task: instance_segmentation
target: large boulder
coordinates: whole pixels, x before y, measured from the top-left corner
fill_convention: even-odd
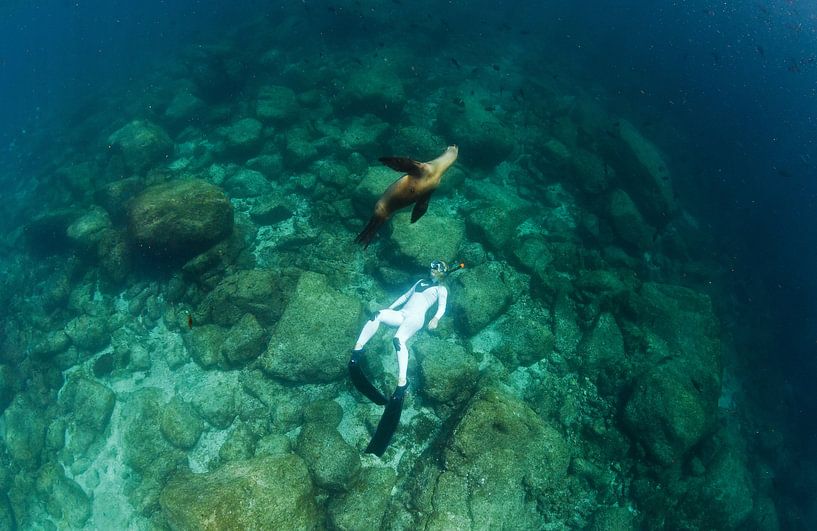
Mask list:
[[[261,359],[262,368],[267,374],[283,380],[302,383],[330,382],[345,377],[351,341],[356,336],[361,310],[360,302],[328,285],[327,277],[319,273],[305,272],[300,278],[291,300],[272,333],[267,349]]]
[[[512,288],[508,285],[506,276],[503,274],[507,269],[501,262],[485,262],[467,270],[462,274],[458,275],[451,292],[452,305],[458,318],[468,334],[472,335],[480,331],[500,315],[505,312],[512,301],[513,293]]]
[[[611,140],[610,152],[603,154],[605,158],[620,166],[617,176],[649,222],[657,226],[663,226],[677,208],[670,172],[660,150],[631,123],[623,119],[619,120],[618,137]]]
[[[459,344],[442,340],[437,338],[423,335],[411,346],[419,362],[422,381],[419,387],[419,392],[430,399],[438,403],[459,404],[470,398],[471,394],[479,375],[479,369],[477,361]]]
[[[129,227],[130,235],[135,245],[152,254],[159,254],[182,258],[191,258],[231,234],[233,227],[233,209],[226,195],[217,187],[203,180],[190,179],[153,186],[145,190],[131,202],[129,213]]]
[[[306,464],[298,456],[290,455],[267,456],[229,463],[214,471],[202,474],[183,473],[173,478],[161,493],[160,503],[164,516],[172,529],[220,530],[225,529],[319,529],[322,519],[314,499],[314,490]]]
[[[261,325],[269,325],[277,321],[284,311],[287,294],[295,284],[294,275],[286,272],[258,269],[239,271],[223,279],[207,296],[198,308],[194,317],[196,322],[212,321],[223,326],[232,326],[242,320],[247,313],[253,314]]]
[[[393,229],[391,240],[396,247],[402,263],[411,269],[412,264],[418,267],[427,267],[430,262],[437,259],[450,260],[457,257],[457,253],[465,238],[465,225],[462,220],[429,212],[415,223],[410,223],[410,211],[408,210],[394,216],[392,223]]]
[[[647,249],[652,245],[656,230],[646,223],[638,208],[627,193],[618,189],[613,191],[610,198],[609,213],[613,227],[618,236],[628,244],[640,250]]]
[[[570,458],[569,447],[560,433],[540,419],[534,411],[516,398],[498,389],[488,388],[479,392],[472,400],[454,431],[444,452],[445,467],[435,486],[433,510],[428,527],[434,529],[502,528],[527,529],[540,527],[542,520],[537,511],[537,498],[559,489],[565,478]]]
[[[635,438],[655,460],[664,465],[674,463],[713,429],[717,415],[717,402],[720,394],[721,364],[718,323],[708,296],[683,287],[656,283],[645,283],[637,294],[633,293],[629,302],[630,309],[640,327],[646,349],[647,365],[636,381],[624,411],[624,420]]]
[[[120,154],[127,168],[135,173],[142,173],[166,159],[173,151],[174,146],[170,138],[162,128],[148,121],[134,120],[109,136],[108,143],[112,150]]]

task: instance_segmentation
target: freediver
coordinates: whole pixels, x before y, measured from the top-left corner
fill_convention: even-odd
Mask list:
[[[376,404],[385,406],[385,410],[372,439],[365,451],[380,456],[385,452],[398,425],[407,388],[408,340],[424,326],[427,311],[436,303],[438,308],[428,325],[429,330],[437,329],[440,318],[445,314],[448,290],[442,282],[447,275],[463,267],[463,263],[451,268],[443,261],[436,260],[430,264],[429,278],[422,279],[417,282],[386,309],[381,310],[365,324],[357,340],[348,365],[351,379],[357,389]],[[389,400],[366,378],[359,361],[364,353],[364,347],[377,331],[381,323],[397,328],[393,341],[398,363],[397,387]]]

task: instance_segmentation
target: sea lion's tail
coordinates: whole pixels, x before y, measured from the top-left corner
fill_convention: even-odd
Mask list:
[[[363,244],[365,250],[368,246],[383,223],[384,219],[376,215],[373,215],[366,226],[356,237],[355,242],[358,243]]]

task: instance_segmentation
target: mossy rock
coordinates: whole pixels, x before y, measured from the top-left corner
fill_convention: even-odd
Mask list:
[[[468,268],[457,276],[450,291],[449,302],[452,306],[456,316],[468,334],[473,335],[480,331],[508,309],[513,297],[512,287],[508,284],[507,269],[502,263],[493,261],[480,264],[472,268]]]
[[[291,300],[273,331],[266,351],[261,358],[261,366],[266,373],[282,380],[301,383],[326,383],[345,377],[350,347],[349,341],[356,333],[362,308],[357,300],[331,287],[326,276],[318,273],[306,272],[301,275]]]
[[[185,473],[174,477],[161,492],[160,503],[164,517],[173,529],[221,530],[226,529],[315,529],[321,527],[322,517],[315,502],[313,486],[305,463],[297,456],[291,454],[282,456],[266,456],[229,463],[214,471],[202,474]]]
[[[230,235],[233,229],[233,208],[227,196],[217,187],[205,181],[191,179],[158,185],[146,189],[131,202],[129,210],[129,234],[134,244],[144,252],[181,258],[190,258]]]
[[[191,405],[176,395],[162,410],[160,420],[160,430],[166,440],[176,447],[182,449],[190,449],[197,443],[204,429],[204,423]]]
[[[148,121],[135,120],[115,131],[108,139],[108,143],[115,152],[119,153],[128,169],[135,173],[143,173],[166,159],[173,151],[174,147],[170,138],[162,128]]]
[[[479,375],[479,368],[477,362],[466,350],[461,344],[426,336],[418,339],[411,347],[419,363],[422,380],[418,391],[425,396],[438,403],[459,404],[470,398]]]
[[[360,452],[346,443],[337,430],[330,424],[325,424],[317,422],[310,422],[305,424],[298,437],[295,451],[303,458],[310,470],[317,486],[334,491],[344,491],[349,489],[360,469]]]
[[[570,448],[560,433],[545,423],[523,402],[496,388],[484,388],[472,399],[454,430],[444,452],[445,471],[435,487],[433,520],[438,528],[455,525],[461,528],[504,526],[513,521],[513,529],[537,528],[542,522],[534,499],[559,489],[566,475],[570,459]]]

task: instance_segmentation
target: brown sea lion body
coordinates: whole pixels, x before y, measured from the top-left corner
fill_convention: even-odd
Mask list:
[[[366,226],[357,237],[355,241],[367,247],[380,227],[391,217],[393,213],[410,205],[415,204],[412,212],[411,223],[416,222],[427,210],[430,197],[439,185],[443,174],[456,161],[458,154],[458,149],[455,144],[447,148],[442,155],[428,162],[418,162],[411,159],[398,157],[382,157],[380,161],[391,168],[406,173],[389,186],[376,203],[373,214]]]

